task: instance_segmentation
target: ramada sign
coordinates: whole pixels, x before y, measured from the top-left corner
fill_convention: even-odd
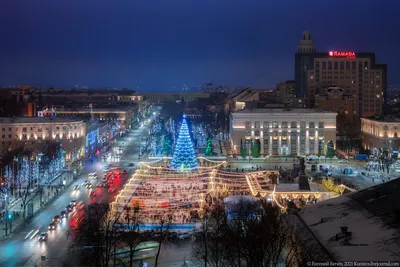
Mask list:
[[[354,58],[356,57],[355,52],[344,52],[330,51],[329,54],[329,56],[334,57],[341,57]]]

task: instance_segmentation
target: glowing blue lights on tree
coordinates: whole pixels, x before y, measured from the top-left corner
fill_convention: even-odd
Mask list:
[[[32,177],[34,181],[39,181],[39,164],[37,160],[34,160],[31,165],[32,165]]]
[[[6,181],[8,181],[9,182],[13,180],[13,174],[14,176],[12,168],[9,167],[11,166],[7,166],[5,170],[5,177]]]
[[[195,153],[186,120],[186,116],[184,115],[176,144],[173,156],[172,163],[171,161],[172,168],[197,168],[198,164],[196,158]]]
[[[30,177],[30,169],[29,162],[27,158],[28,157],[23,157],[22,160],[19,172],[18,173],[18,181],[20,184],[24,184],[24,183],[28,182],[28,181]]]

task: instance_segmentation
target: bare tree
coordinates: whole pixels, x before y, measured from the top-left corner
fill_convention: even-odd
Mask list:
[[[194,249],[195,257],[204,260],[204,267],[211,266],[219,267],[222,266],[226,266],[225,256],[226,250],[227,239],[225,237],[227,226],[227,216],[224,205],[223,201],[217,199],[214,203],[211,209],[205,212],[202,221],[202,226],[201,231],[197,237],[194,245]]]
[[[283,225],[279,208],[268,203],[262,202],[252,202],[240,201],[232,212],[228,229],[229,233],[234,241],[235,245],[228,247],[239,257],[232,263],[239,267],[243,262],[247,266],[251,267],[262,266],[277,266],[283,259],[283,253],[285,249],[287,236],[286,231]]]
[[[23,211],[23,218],[25,221],[26,217],[26,210],[29,203],[35,198],[37,193],[43,193],[38,191],[32,192],[31,192],[34,186],[32,172],[32,166],[30,158],[28,161],[28,172],[25,178],[27,179],[26,184],[26,186],[20,191],[21,203]],[[21,177],[19,177],[19,183],[21,183]],[[21,170],[18,171],[21,172]]]
[[[161,214],[157,215],[157,225],[156,230],[152,232],[152,238],[159,243],[159,244],[155,260],[155,267],[159,266],[158,265],[158,260],[162,245],[167,239],[170,229],[172,222],[172,218],[171,214],[165,213],[167,214]]]
[[[145,233],[140,232],[140,226],[143,222],[143,212],[142,214],[139,205],[132,207],[128,206],[124,207],[124,211],[122,213],[119,218],[119,222],[120,228],[123,232],[119,235],[123,245],[128,246],[129,250],[129,266],[132,267],[134,260],[134,256],[137,246],[142,242],[148,239]],[[115,264],[115,254],[114,252],[114,266]]]
[[[211,213],[203,222],[202,232],[198,241],[195,246],[196,256],[204,261],[204,266],[232,266],[236,267],[247,266],[251,267],[266,266],[277,266],[284,261],[285,256],[289,246],[287,230],[284,225],[279,208],[263,201],[247,201],[241,200],[233,205],[224,206],[222,200],[214,202]]]
[[[90,248],[90,251],[83,250],[84,254],[83,260],[91,264],[95,263],[96,266],[108,266],[116,247],[119,239],[116,229],[116,219],[109,211],[108,205],[97,204],[93,204],[86,207],[84,217],[80,224],[75,229],[71,229],[75,232],[76,237],[74,246]]]

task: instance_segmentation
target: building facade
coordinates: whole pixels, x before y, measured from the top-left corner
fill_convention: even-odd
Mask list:
[[[283,103],[288,105],[291,106],[292,102],[296,97],[296,88],[295,81],[288,80],[290,81],[283,82],[278,84],[276,88],[276,94],[278,95],[280,103]]]
[[[66,159],[68,161],[74,158],[80,158],[85,156],[85,146],[86,124],[83,120],[77,119],[55,118],[23,117],[18,117],[14,118],[0,118],[0,153],[6,153],[21,147],[36,152],[42,152],[48,143],[55,142],[60,144],[66,151]]]
[[[314,68],[308,71],[308,84],[307,95],[309,107],[315,107],[315,95],[321,92],[323,88],[326,88],[334,84],[343,89],[344,93],[354,95],[355,97],[355,107],[352,114],[362,117],[368,117],[376,115],[381,115],[383,112],[383,107],[386,91],[386,65],[381,65],[375,64],[375,55],[371,53],[341,52],[332,51],[322,54],[316,55],[314,59]]]
[[[384,117],[380,118],[376,117],[377,118],[361,118],[361,134],[363,148],[367,150],[381,149],[382,148],[387,149],[391,152],[396,151],[400,148],[400,119],[393,117]],[[393,152],[396,154],[398,152]]]
[[[375,53],[328,51],[330,52],[317,52],[311,37],[310,31],[303,32],[303,37],[295,55],[295,74],[296,96],[308,98],[307,107],[311,108],[315,108],[315,95],[319,94],[321,90],[334,84],[343,89],[345,94],[351,94],[355,96],[355,106],[354,113],[359,117],[366,117],[383,114],[383,105],[386,101],[387,73],[385,64],[375,64]]]
[[[121,121],[126,129],[130,129],[133,122],[134,116],[135,116],[136,108],[127,106],[129,107],[110,108],[104,109],[100,108],[74,109],[58,109],[54,111],[57,117],[81,117],[93,119],[101,121]]]
[[[209,98],[211,94],[209,93],[143,93],[143,99],[148,101],[155,102],[171,102],[182,101],[189,102],[196,101],[199,99],[205,98]]]
[[[338,113],[337,120],[337,131],[338,135],[354,135],[359,133],[359,121],[358,116],[354,115],[355,103],[355,96],[351,94],[344,93],[343,89],[339,87],[329,87],[322,90],[321,93],[317,94],[315,100],[316,109],[331,111]]]
[[[240,147],[242,142],[244,144],[257,139],[260,141],[260,153],[263,155],[301,155],[318,154],[320,148],[323,155],[325,154],[327,143],[331,140],[336,147],[336,117],[337,113],[331,112],[321,112],[317,110],[307,109],[274,108],[272,109],[260,109],[248,110],[246,109],[232,113],[230,121],[230,139],[234,154],[240,154]]]
[[[295,90],[297,98],[303,98],[307,96],[307,92],[308,70],[313,69],[313,62],[315,55],[316,51],[314,43],[311,38],[311,34],[308,30],[302,33],[302,38],[296,52],[295,57],[295,71],[294,69],[295,77]]]

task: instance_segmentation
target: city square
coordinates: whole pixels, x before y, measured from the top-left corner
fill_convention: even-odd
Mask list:
[[[5,0],[0,5],[2,24],[0,87],[0,266],[199,267],[299,267],[316,265],[399,266],[400,148],[400,91],[396,50],[400,43],[396,35],[400,24],[395,18],[400,4],[394,1],[380,5],[359,0],[343,3],[273,3],[269,1],[255,3],[224,1],[213,2],[179,1],[123,1],[118,3],[92,0],[69,2],[24,1],[20,3]]]

